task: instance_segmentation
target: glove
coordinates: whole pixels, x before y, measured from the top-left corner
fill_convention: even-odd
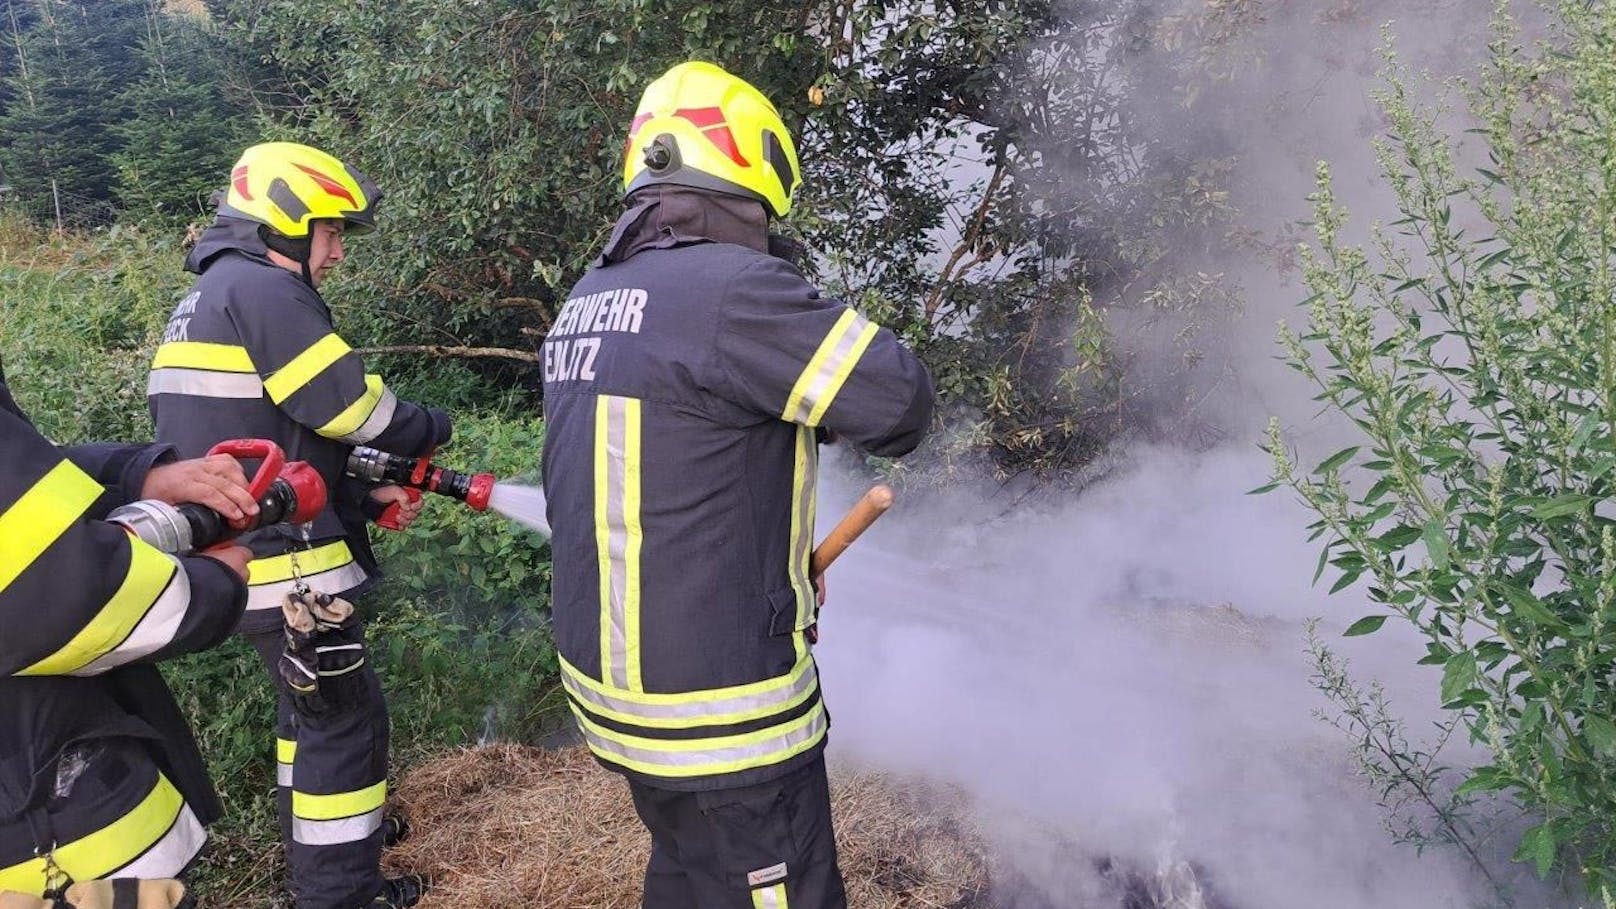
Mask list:
[[[364,662],[363,644],[357,633],[350,633],[357,625],[352,605],[345,600],[326,594],[299,594],[295,592],[287,594],[282,606],[285,623],[285,644],[279,666],[281,678],[288,688],[295,708],[306,715],[317,716],[327,713],[339,704],[342,685],[334,679],[357,670]]]
[[[184,885],[173,879],[145,880],[121,879],[75,883],[54,900],[10,892],[0,893],[0,909],[186,909],[195,905]]]

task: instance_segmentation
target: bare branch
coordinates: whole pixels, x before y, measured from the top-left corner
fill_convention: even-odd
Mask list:
[[[358,349],[356,352],[362,355],[402,353],[422,353],[440,357],[477,358],[490,358],[514,360],[529,363],[539,363],[539,356],[534,352],[502,347],[480,347],[437,345],[394,345]]]

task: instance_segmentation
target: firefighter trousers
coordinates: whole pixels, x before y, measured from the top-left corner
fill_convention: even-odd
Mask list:
[[[173,784],[160,771],[140,741],[114,738],[73,748],[43,772],[54,774],[57,793],[36,811],[0,820],[0,890],[39,895],[56,882],[44,854],[49,851],[56,866],[70,882],[116,877],[155,878],[177,877],[188,869],[206,842],[205,830]],[[10,782],[30,783],[25,773]],[[8,779],[0,779],[0,792],[5,791]]]
[[[337,679],[322,679],[320,687],[324,708],[315,714],[299,708],[281,679],[279,664],[285,643],[283,631],[247,635],[278,689],[277,756],[278,810],[288,869],[288,885],[298,909],[353,909],[369,905],[384,885],[381,873],[382,821],[388,764],[389,722],[381,685],[369,661]],[[363,626],[358,624],[341,633],[353,643],[363,644]]]
[[[750,786],[699,792],[668,791],[633,780],[628,781],[638,814],[652,835],[652,851],[646,873],[642,909],[846,909],[846,895],[837,862],[825,765],[823,757],[774,780]]]

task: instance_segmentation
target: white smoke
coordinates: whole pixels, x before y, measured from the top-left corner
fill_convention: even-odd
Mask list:
[[[1370,637],[1341,639],[1338,632],[1376,608],[1355,589],[1331,597],[1312,583],[1320,545],[1306,540],[1310,514],[1283,492],[1249,497],[1244,491],[1268,482],[1271,461],[1255,447],[1267,416],[1279,413],[1307,461],[1345,443],[1352,429],[1319,413],[1312,389],[1276,361],[1275,328],[1280,317],[1299,321],[1300,282],[1271,256],[1231,256],[1224,270],[1245,288],[1246,313],[1229,338],[1239,367],[1236,381],[1218,391],[1229,445],[1208,453],[1143,448],[1119,454],[1123,468],[1070,503],[1034,511],[991,491],[962,490],[904,501],[833,568],[818,654],[833,718],[832,755],[896,772],[945,778],[971,793],[1007,872],[1024,888],[1004,898],[1039,907],[1119,906],[1123,898],[1098,869],[1108,857],[1149,872],[1189,862],[1218,905],[1234,909],[1418,909],[1488,905],[1494,897],[1479,873],[1454,852],[1394,844],[1370,789],[1357,774],[1347,738],[1312,715],[1329,704],[1313,687],[1302,627],[1311,616],[1359,680],[1382,682],[1417,745],[1437,720],[1438,669],[1416,666],[1420,644],[1394,622]],[[1234,202],[1273,248],[1311,213],[1306,199],[1317,159],[1332,160],[1339,198],[1353,211],[1357,227],[1397,217],[1393,196],[1379,180],[1369,140],[1384,129],[1375,101],[1382,23],[1395,16],[1400,56],[1416,71],[1473,75],[1485,46],[1489,3],[1428,3],[1265,4],[1270,13],[1252,26],[1261,61],[1235,79],[1249,100],[1227,130],[1238,139],[1240,174]],[[1483,848],[1492,873],[1514,896],[1533,906],[1570,906],[1509,860],[1507,834]],[[827,528],[857,492],[847,470],[823,484],[820,522]],[[1476,759],[1460,744],[1447,759]]]
[[[1451,854],[1397,846],[1383,829],[1371,792],[1356,777],[1345,737],[1311,715],[1325,700],[1311,688],[1302,624],[1311,615],[1325,618],[1325,633],[1358,673],[1384,680],[1416,731],[1435,717],[1437,670],[1414,666],[1421,649],[1392,625],[1370,638],[1338,639],[1335,633],[1371,609],[1358,594],[1327,595],[1310,585],[1317,550],[1304,539],[1308,514],[1281,493],[1250,497],[1243,492],[1266,481],[1266,456],[1231,449],[1201,456],[1148,449],[1126,470],[1067,506],[1033,517],[985,520],[994,505],[966,492],[930,501],[904,501],[832,568],[818,654],[833,718],[832,755],[888,770],[938,777],[962,786],[973,796],[1007,867],[1050,906],[1107,906],[1094,862],[1106,856],[1146,870],[1187,861],[1200,868],[1202,882],[1232,909],[1433,907],[1477,905],[1486,894],[1476,873]],[[834,520],[856,493],[842,480],[821,496],[825,523]]]

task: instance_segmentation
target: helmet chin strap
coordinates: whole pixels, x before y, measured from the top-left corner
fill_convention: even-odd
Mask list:
[[[312,235],[300,238],[289,238],[270,228],[266,225],[260,225],[258,229],[259,236],[268,248],[300,264],[300,277],[311,288],[315,288],[310,263],[312,252]]]

